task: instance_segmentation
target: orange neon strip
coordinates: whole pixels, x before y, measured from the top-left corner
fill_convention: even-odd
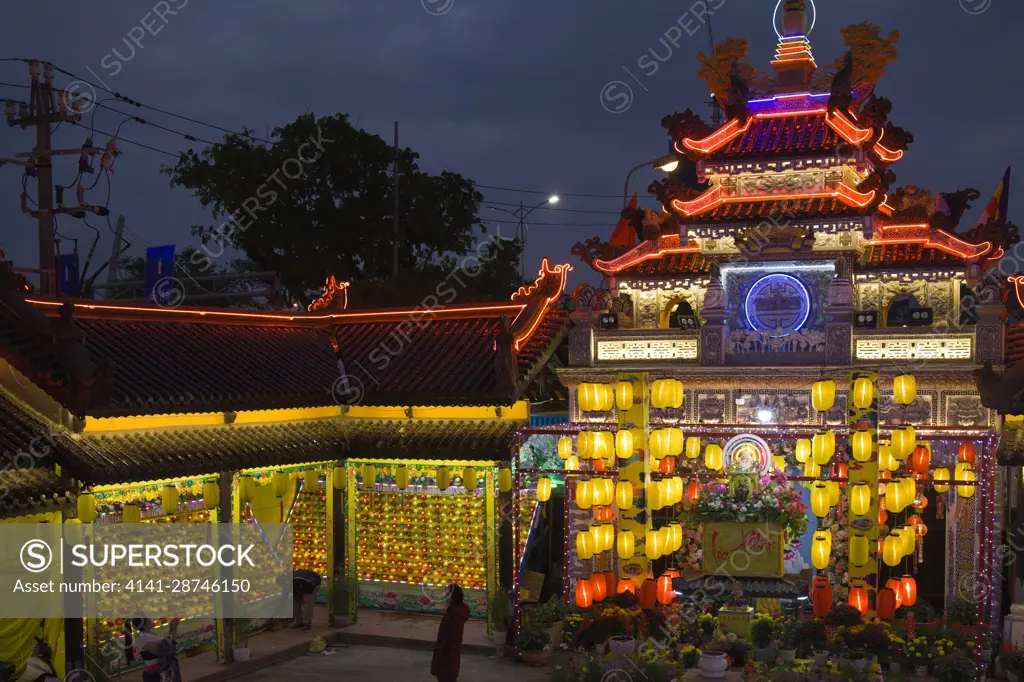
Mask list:
[[[752,119],[749,119],[744,127],[740,128],[737,119],[733,119],[724,126],[707,137],[700,140],[692,140],[689,138],[684,138],[681,143],[689,150],[698,152],[702,154],[706,154],[726,144],[739,135],[747,131],[752,123]],[[678,145],[674,145],[677,151],[685,154],[685,151],[678,148]]]
[[[874,146],[874,150],[881,160],[887,163],[892,163],[899,160],[904,154],[904,150],[898,150],[894,151],[884,147],[881,143],[884,138],[885,132],[884,127],[882,133]]]
[[[866,194],[858,192],[844,183],[840,183],[835,191],[827,192],[781,195],[739,196],[721,197],[720,186],[708,191],[702,196],[688,202],[683,202],[675,199],[671,202],[674,209],[689,217],[714,208],[723,203],[751,202],[764,201],[783,201],[793,199],[807,199],[836,197],[841,199],[849,205],[859,208],[863,208],[872,202],[876,195],[875,189]],[[717,190],[717,194],[712,195]]]
[[[903,244],[921,244],[931,248],[936,248],[950,254],[969,261],[976,260],[993,250],[992,242],[984,242],[980,244],[973,244],[962,240],[942,230],[932,233],[930,226],[925,223],[900,225],[886,225],[881,227],[881,238],[868,241],[868,245]],[[912,229],[925,232],[922,237],[899,237],[887,238],[884,233],[897,229]]]
[[[1018,302],[1024,309],[1024,298],[1022,298],[1022,289],[1021,284],[1024,283],[1024,275],[1012,275],[1007,278],[1007,281],[1015,285],[1015,291]]]
[[[520,350],[521,346],[528,342],[544,317],[550,306],[560,298],[566,285],[568,273],[573,269],[571,265],[567,263],[550,268],[548,259],[544,257],[539,273],[539,277],[534,286],[539,286],[541,280],[545,278],[546,274],[554,274],[561,275],[557,291],[545,301],[535,319],[526,331],[515,339],[514,346],[516,351]],[[530,290],[537,291],[532,286]],[[523,291],[522,286],[519,291]]]
[[[857,127],[847,118],[841,112],[837,111],[833,115],[826,114],[826,122],[841,136],[848,142],[855,145],[859,145],[873,135],[872,129],[862,129]]]
[[[887,194],[879,206],[879,211],[887,216],[891,216],[894,209],[893,207],[887,204]]]
[[[295,322],[320,321],[326,322],[369,321],[405,316],[430,310],[434,314],[458,314],[470,312],[489,312],[495,314],[514,311],[518,314],[526,306],[522,304],[504,304],[451,306],[432,309],[418,308],[406,308],[386,310],[374,312],[352,312],[325,314],[297,314],[246,313],[196,308],[162,308],[158,306],[135,306],[88,303],[72,299],[67,299],[56,301],[40,299],[24,299],[30,304],[43,307],[59,307],[68,302],[74,303],[76,308],[99,312],[108,311],[133,312],[148,315],[152,314],[180,319],[191,316],[213,320],[226,319],[260,321]]]
[[[674,254],[697,253],[701,252],[701,246],[690,243],[680,246],[678,235],[671,235],[658,238],[655,248],[651,248],[651,241],[643,242],[629,252],[609,261],[594,260],[593,266],[600,271],[609,274],[614,273],[648,260],[658,259],[663,256]]]

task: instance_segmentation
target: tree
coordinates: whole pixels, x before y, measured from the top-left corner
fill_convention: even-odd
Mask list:
[[[221,224],[208,226],[196,225],[191,229],[204,245],[193,257],[201,267],[228,246],[243,252],[258,269],[276,271],[289,294],[304,305],[318,295],[327,275],[352,282],[351,305],[415,304],[434,292],[451,273],[465,267],[475,273],[467,286],[458,288],[458,301],[506,299],[519,284],[518,269],[521,247],[517,240],[506,241],[487,234],[477,215],[482,197],[471,180],[448,171],[433,176],[418,169],[416,153],[406,147],[399,152],[400,186],[399,278],[392,277],[394,239],[392,177],[393,149],[381,137],[353,127],[343,113],[321,118],[307,113],[273,132],[269,146],[258,145],[246,134],[232,134],[198,154],[191,151],[182,155],[174,167],[165,169],[172,185],[188,188]]]

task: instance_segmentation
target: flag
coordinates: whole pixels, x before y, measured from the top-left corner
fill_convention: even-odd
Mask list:
[[[1011,167],[1007,167],[1003,177],[993,196],[988,203],[977,225],[979,227],[994,219],[1002,222],[1007,220],[1009,189]]]
[[[636,233],[629,221],[625,218],[620,218],[609,241],[609,245],[627,248],[631,248],[636,245],[637,239]],[[638,196],[635,192],[628,205],[628,209],[637,209]]]
[[[174,273],[175,245],[152,247],[146,249],[145,294],[147,299],[152,297],[154,288],[160,280],[172,277]]]

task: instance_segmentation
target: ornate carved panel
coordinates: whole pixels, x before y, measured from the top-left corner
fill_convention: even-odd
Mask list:
[[[980,396],[974,394],[948,391],[943,393],[944,403],[944,425],[954,427],[986,427],[994,423],[994,417],[987,408],[982,406]]]
[[[1004,329],[1002,324],[978,324],[975,329],[976,337],[976,361],[980,364],[989,362],[998,366],[1004,363],[1004,343],[1003,339]]]
[[[569,337],[569,363],[573,366],[593,366],[594,362],[593,343],[593,333],[590,328],[582,327],[575,327],[570,330]]]
[[[701,328],[701,364],[706,365],[720,365],[724,364],[723,344],[723,334],[724,328],[719,326],[705,326]]]
[[[852,325],[848,323],[835,324],[829,323],[826,327],[826,365],[850,365],[852,360]]]
[[[908,423],[917,426],[932,425],[938,417],[935,407],[936,394],[919,392],[914,402],[906,406],[896,404],[891,394],[882,394],[879,398],[879,404],[878,417],[880,425],[896,425]]]
[[[710,423],[715,424],[730,423],[730,396],[728,391],[698,391],[696,397],[696,415],[698,423]]]
[[[756,424],[763,423],[758,417],[758,412],[762,407],[773,411],[773,422],[781,424],[805,424],[814,422],[813,416],[816,414],[811,406],[809,392],[795,392],[783,389],[769,389],[754,391],[736,391],[737,397],[735,412],[735,424]]]

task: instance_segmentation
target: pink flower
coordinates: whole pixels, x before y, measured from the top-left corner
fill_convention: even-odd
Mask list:
[[[424,595],[418,598],[418,602],[422,605],[429,605],[433,604],[433,600],[428,597]]]

